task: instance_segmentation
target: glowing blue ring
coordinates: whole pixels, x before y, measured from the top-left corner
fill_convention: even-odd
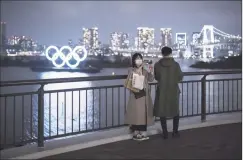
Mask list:
[[[67,46],[64,46],[60,48],[60,55],[64,55],[65,59],[65,61],[72,59],[70,58],[68,58],[71,53],[72,55],[72,51],[73,52],[71,47]],[[69,52],[66,56],[63,54],[63,50],[65,50],[65,49],[69,51]]]
[[[56,53],[60,50],[55,46],[50,46],[46,49],[46,53],[45,54],[47,59],[51,61],[52,61],[52,59],[49,55],[49,51],[52,49],[53,49],[57,52]]]
[[[79,59],[80,63],[81,62],[85,60],[87,58],[88,54],[88,53],[85,47],[83,46],[78,46],[74,48],[73,53],[76,53],[80,48],[82,50],[83,54],[84,54],[82,58],[80,60],[80,56]]]
[[[70,68],[76,68],[80,63],[80,57],[78,60],[74,58],[76,61],[76,63],[75,64],[71,64],[69,61],[73,56],[73,54],[75,53],[71,52],[66,56],[71,56],[71,57],[68,61],[68,58],[66,62],[67,64]]]
[[[87,52],[85,48],[86,47],[80,46],[76,46],[78,47],[75,47],[73,51],[68,54],[67,57],[70,57],[74,58],[76,61],[76,63],[74,64],[70,64],[69,60],[72,58],[68,59],[70,58],[68,58],[66,62],[68,66],[72,67],[70,68],[75,68],[79,65],[81,61],[85,60],[87,57]],[[80,58],[76,52],[81,49],[84,53],[84,54],[83,58]]]
[[[52,57],[52,62],[54,66],[59,68],[63,67],[66,63],[67,60],[65,55],[63,54],[63,50],[68,48],[65,47],[65,48],[62,47],[59,52],[59,49]],[[58,64],[57,65],[56,60],[59,56],[62,60],[62,63],[60,64]],[[70,48],[67,49],[71,52],[73,50]]]

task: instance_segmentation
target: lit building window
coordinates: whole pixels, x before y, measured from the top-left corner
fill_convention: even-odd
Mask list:
[[[138,35],[138,48],[143,49],[147,49],[153,47],[154,47],[154,28],[143,27],[139,27],[138,29],[137,27]]]
[[[129,48],[129,35],[126,33],[121,33],[123,32],[117,33],[119,32],[113,32],[112,34],[111,32],[110,41],[110,46],[114,49],[124,49]]]
[[[99,47],[98,34],[98,28],[96,27],[94,28],[83,28],[83,42],[86,48],[89,49],[95,49]]]
[[[167,46],[171,47],[172,45],[172,29],[170,28],[162,28],[160,29],[161,35],[161,47],[166,46]]]

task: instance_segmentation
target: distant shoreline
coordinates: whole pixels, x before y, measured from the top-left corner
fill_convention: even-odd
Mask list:
[[[116,59],[113,61],[106,60],[100,59],[90,59],[92,60],[87,60],[83,62],[81,62],[79,67],[76,68],[85,68],[89,66],[91,66],[102,69],[103,68],[125,68],[130,67],[130,59],[121,60],[117,59]],[[11,60],[13,59],[7,58],[5,59],[1,59],[0,63],[0,67],[31,67],[29,68],[38,67],[44,67],[42,66],[49,67],[54,67],[52,63],[53,62],[51,62],[47,60],[31,60],[27,61],[19,59]],[[65,66],[63,67],[68,67],[66,66]]]
[[[199,61],[194,64],[190,65],[189,67],[193,68],[202,69],[242,69],[242,55],[238,56],[232,57],[227,58],[229,59],[223,58],[216,62],[205,62]],[[101,69],[106,68],[127,68],[131,66],[131,61],[129,58],[121,60],[120,58],[114,58],[113,61],[105,59],[93,59],[87,60],[81,63],[79,67],[76,69],[80,68],[81,69],[90,66]],[[49,67],[54,67],[52,63],[52,62],[49,61],[44,59],[45,60],[40,60],[26,61],[18,59],[13,60],[8,58],[9,59],[1,59],[0,63],[0,67],[27,67],[32,68],[37,67],[44,67],[42,66]]]
[[[230,57],[226,59],[227,58],[222,58],[218,61],[214,62],[204,62],[200,61],[196,63],[191,65],[190,67],[194,68],[203,69],[242,69],[242,55],[238,56],[232,57]]]

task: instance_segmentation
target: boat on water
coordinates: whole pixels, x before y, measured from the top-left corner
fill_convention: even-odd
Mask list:
[[[75,72],[90,73],[99,73],[101,70],[102,69],[91,66],[84,67],[80,68],[72,68],[64,67],[60,68],[54,67],[43,67],[37,66],[39,67],[30,67],[31,70],[35,72],[45,72],[49,71],[64,72]]]

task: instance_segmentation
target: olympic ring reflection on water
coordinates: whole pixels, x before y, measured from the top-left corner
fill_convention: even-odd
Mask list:
[[[47,59],[51,61],[55,67],[60,68],[64,66],[65,64],[69,66],[71,68],[76,68],[80,63],[86,59],[88,54],[87,51],[84,46],[76,46],[72,51],[72,48],[68,46],[64,46],[60,48],[60,50],[55,46],[50,46],[46,49],[46,53],[45,54]],[[83,57],[81,59],[80,57],[77,53],[80,49],[83,53]],[[50,57],[49,52],[51,50],[55,50],[55,52],[52,57]],[[73,57],[76,61],[76,63],[75,64],[71,64],[70,61]],[[61,58],[62,62],[61,64],[57,64],[56,61],[59,58]],[[64,50],[68,50],[69,52],[66,56],[63,52]]]

